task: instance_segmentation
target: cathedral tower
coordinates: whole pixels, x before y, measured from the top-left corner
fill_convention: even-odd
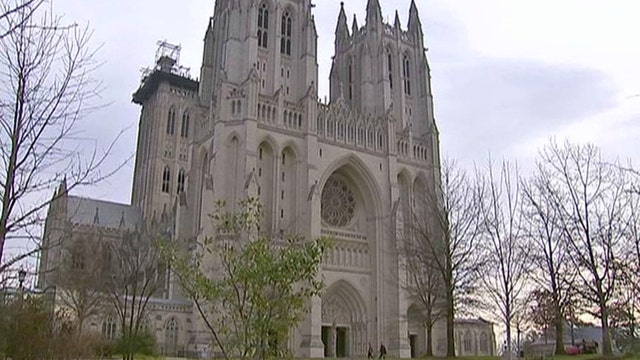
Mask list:
[[[187,69],[179,66],[180,47],[159,41],[155,67],[144,71],[140,87],[133,95],[133,102],[142,106],[139,123],[132,197],[132,205],[139,207],[144,217],[150,220],[155,217],[159,220],[163,216],[169,216],[179,195],[186,192],[188,172],[191,166],[190,151],[194,125],[201,112],[197,99],[198,82],[189,77]]]
[[[385,24],[382,17],[381,8],[377,0],[368,0],[366,11],[366,24],[360,28],[354,18],[351,33],[348,29],[343,8],[340,13],[336,33],[335,56],[332,64],[330,93],[332,102],[342,97],[352,108],[364,113],[380,115],[390,112],[397,121],[395,130],[399,131],[411,129],[414,135],[424,135],[435,131],[432,95],[430,81],[430,71],[425,52],[422,27],[415,1],[410,4],[408,30],[402,29],[397,11],[394,24]]]
[[[216,2],[214,15],[209,21],[204,41],[204,51],[199,90],[200,103],[210,106],[208,119],[197,132],[200,136],[195,139],[194,160],[198,165],[192,173],[192,182],[197,190],[190,195],[189,203],[195,205],[196,212],[193,226],[200,232],[206,229],[205,221],[213,210],[213,200],[224,200],[231,206],[247,196],[257,196],[263,201],[266,229],[273,231],[295,230],[294,218],[302,195],[298,195],[298,165],[306,151],[301,147],[277,147],[274,141],[275,135],[293,142],[309,131],[315,117],[317,74],[316,50],[317,36],[310,0],[276,1],[229,0]]]

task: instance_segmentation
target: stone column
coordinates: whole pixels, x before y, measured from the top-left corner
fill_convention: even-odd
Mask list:
[[[301,343],[300,345],[301,357],[306,358],[324,358],[324,345],[321,338],[322,323],[321,322],[321,298],[316,296],[310,300],[311,304],[309,313],[301,328]]]
[[[334,325],[329,329],[328,342],[327,346],[328,350],[327,352],[328,357],[332,358],[336,357],[336,342],[337,334],[335,325]]]

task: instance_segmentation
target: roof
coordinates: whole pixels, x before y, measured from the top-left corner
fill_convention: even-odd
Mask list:
[[[99,227],[133,229],[141,222],[141,213],[138,208],[130,205],[106,201],[74,196],[67,196],[67,213],[68,219],[72,224],[99,226]]]
[[[486,320],[482,318],[472,319],[468,319],[463,318],[459,319],[455,319],[455,323],[458,324],[470,324],[485,325],[490,324],[490,325],[494,324],[490,321]]]
[[[199,82],[179,75],[160,70],[156,70],[144,78],[138,90],[133,94],[132,101],[137,104],[141,105],[155,93],[162,82],[167,82],[175,86],[189,90],[197,91],[199,87]]]

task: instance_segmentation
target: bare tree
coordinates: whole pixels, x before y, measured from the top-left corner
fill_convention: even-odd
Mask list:
[[[0,40],[18,29],[27,22],[37,9],[45,3],[45,0],[19,0],[11,2],[3,3],[0,15]],[[10,17],[23,10],[27,10],[27,13],[21,17],[22,21],[14,22],[8,20],[14,20]]]
[[[532,247],[530,256],[534,269],[532,279],[537,289],[535,293],[539,306],[544,305],[545,313],[554,315],[552,323],[555,332],[555,355],[564,355],[563,337],[566,318],[565,310],[570,300],[571,288],[577,276],[576,270],[569,258],[570,250],[564,236],[560,219],[561,213],[556,206],[549,181],[549,175],[545,167],[541,165],[529,181],[523,181],[523,189],[525,220],[525,233]]]
[[[545,344],[547,344],[549,339],[549,332],[550,328],[555,327],[556,306],[552,295],[550,291],[544,288],[533,290],[530,294],[531,301],[527,310],[527,317],[532,326],[534,331],[538,334],[541,334],[544,339]]]
[[[483,249],[485,253],[485,265],[481,279],[487,296],[487,304],[495,308],[499,319],[506,329],[506,350],[508,354],[512,355],[512,326],[516,315],[520,313],[520,307],[524,304],[522,300],[524,295],[525,283],[529,268],[529,256],[530,248],[526,243],[522,232],[523,224],[522,204],[517,167],[503,161],[497,173],[494,168],[494,164],[490,162],[487,168],[487,175],[482,178],[487,190],[480,207],[483,232]]]
[[[81,239],[73,245],[70,250],[71,256],[64,261],[59,272],[57,288],[61,304],[72,312],[76,322],[75,327],[78,337],[82,334],[86,320],[92,316],[98,315],[103,310],[106,299],[105,278],[109,275],[107,265],[104,260],[108,256],[104,245],[100,243],[92,244],[90,249]]]
[[[425,244],[420,244],[420,241],[412,241],[407,239],[403,241],[405,245],[403,261],[408,280],[404,282],[403,287],[411,298],[418,301],[420,313],[419,320],[424,324],[427,337],[425,357],[433,357],[433,329],[436,323],[446,316],[445,297],[445,291],[441,273],[436,264],[433,255],[429,249],[419,249]]]
[[[610,306],[620,274],[619,268],[620,252],[624,235],[628,228],[629,222],[624,210],[628,205],[627,173],[617,166],[605,163],[601,158],[600,152],[594,145],[573,145],[567,142],[562,147],[553,142],[541,152],[540,167],[544,168],[548,180],[547,187],[560,216],[563,234],[569,245],[570,260],[575,267],[580,281],[576,283],[575,289],[583,300],[594,307],[589,313],[599,319],[602,329],[602,353],[606,356],[612,354],[612,348],[609,327]]]
[[[636,315],[640,312],[640,189],[636,184],[631,183],[630,189],[626,194],[628,197],[626,213],[628,217],[628,225],[626,229],[624,245],[625,251],[622,252],[621,257],[619,261],[621,274],[619,281],[616,285],[616,294],[614,297],[611,323],[616,325],[618,335],[624,335],[617,340],[618,345],[625,345],[629,351],[638,351],[637,331],[638,327]]]
[[[44,211],[53,199],[45,199],[43,193],[52,189],[66,176],[69,189],[83,185],[94,184],[115,171],[100,172],[101,168],[107,158],[113,143],[103,152],[78,140],[79,122],[95,108],[102,85],[92,76],[98,64],[95,60],[95,52],[90,45],[91,31],[87,28],[66,24],[39,0],[8,0],[0,3],[0,69],[0,176],[0,196],[2,200],[0,212],[0,272],[39,251],[39,226],[43,223]],[[23,241],[34,241],[33,249],[7,260],[4,255],[7,242],[12,240]]]
[[[123,353],[123,360],[133,360],[134,342],[141,333],[149,300],[165,285],[166,271],[161,265],[159,247],[159,243],[167,234],[162,232],[163,227],[154,223],[149,226],[142,225],[134,231],[125,231],[121,241],[110,244],[109,251],[111,274],[106,281],[107,296],[109,304],[113,307],[119,320],[122,339],[127,351]]]
[[[446,318],[447,344],[447,357],[455,357],[454,326],[455,314],[462,310],[477,305],[476,295],[481,258],[475,249],[480,239],[479,202],[482,191],[481,184],[471,181],[463,170],[458,168],[454,160],[445,160],[441,169],[441,184],[438,192],[427,192],[423,198],[419,199],[418,207],[426,210],[413,212],[411,224],[412,241],[405,242],[406,262],[416,272],[408,276],[413,280],[408,284],[409,292],[421,299],[424,306],[433,306],[433,322],[442,317]],[[434,282],[434,272],[438,273],[438,283]],[[439,297],[435,297],[435,291],[439,292]]]

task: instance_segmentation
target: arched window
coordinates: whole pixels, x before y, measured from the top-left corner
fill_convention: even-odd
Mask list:
[[[410,68],[410,63],[408,55],[405,54],[403,58],[403,70],[404,84],[404,88],[405,94],[410,95],[411,95],[411,84],[410,79],[411,75]]]
[[[471,352],[472,350],[472,339],[471,332],[469,331],[467,331],[464,336],[463,342],[463,346],[465,354],[467,354]]]
[[[390,51],[389,50],[387,55],[388,67],[388,77],[391,90],[392,88],[393,90],[393,84],[392,65],[392,56]]]
[[[175,130],[175,108],[171,107],[168,113],[168,115],[166,127],[166,133],[169,135],[173,135]]]
[[[189,127],[190,115],[188,111],[185,111],[183,114],[181,129],[181,137],[186,138],[188,137],[189,131]]]
[[[81,271],[85,270],[86,261],[86,253],[83,242],[78,242],[73,245],[70,251],[71,259],[71,269],[77,271]]]
[[[291,48],[292,26],[292,20],[289,12],[286,10],[282,17],[281,30],[281,46],[280,50],[282,54],[291,55]]]
[[[178,337],[178,327],[177,322],[175,318],[171,318],[165,325],[165,355],[174,355],[177,353]]]
[[[480,341],[479,347],[480,351],[484,354],[488,354],[489,352],[489,340],[486,332],[483,331],[480,335],[479,343]]]
[[[348,68],[348,74],[349,92],[349,100],[352,100],[353,96],[353,62],[352,59],[349,63]]]
[[[113,317],[109,317],[103,321],[102,324],[102,334],[105,339],[110,340],[115,340],[117,335],[117,325],[115,320]]]
[[[205,153],[203,160],[201,169],[200,182],[199,204],[196,208],[197,213],[196,215],[197,225],[196,229],[199,231],[201,225],[201,221],[203,197],[205,189],[213,190],[213,181],[209,174],[209,167],[208,154]]]
[[[258,42],[258,46],[264,48],[268,48],[268,35],[269,15],[269,11],[266,3],[262,3],[258,11],[258,30],[257,34]]]
[[[180,169],[177,180],[178,184],[177,189],[177,194],[183,193],[185,190],[185,182],[186,174],[184,170],[185,169]]]
[[[170,191],[170,184],[171,172],[169,166],[166,166],[163,173],[162,182],[162,192],[167,193],[171,192]]]

